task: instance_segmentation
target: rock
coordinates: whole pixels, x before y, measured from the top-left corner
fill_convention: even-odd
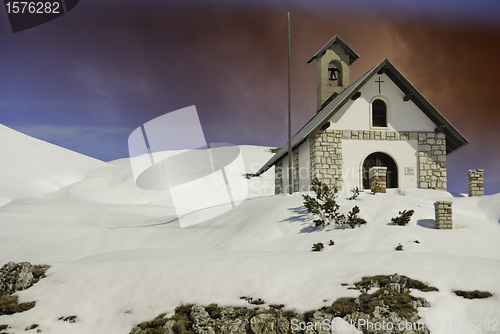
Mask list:
[[[36,324],[34,324],[30,326],[25,328],[25,331],[31,330],[36,328],[40,325]]]
[[[70,316],[66,317],[61,317],[57,319],[60,320],[71,323],[75,323],[77,318],[77,316]]]
[[[10,262],[0,268],[0,292],[10,295],[18,291],[26,290],[38,281],[40,278],[45,277],[44,274],[49,267],[48,265],[32,265],[28,262],[22,262],[18,263]]]
[[[399,293],[400,291],[401,293],[401,285],[398,283],[390,283],[386,286],[389,288]]]
[[[277,333],[276,328],[275,316],[270,314],[260,314],[250,319],[250,327],[255,334],[275,334]]]
[[[144,331],[138,326],[135,326],[137,327],[134,327],[130,333],[131,334],[142,334],[146,332]]]
[[[207,326],[210,319],[211,319],[209,314],[205,309],[205,308],[197,306],[193,306],[191,310],[190,318],[193,322],[193,326],[196,327],[200,327]]]
[[[401,279],[400,275],[396,273],[395,274],[390,276],[390,281],[393,283],[399,283]]]
[[[173,325],[175,324],[175,320],[170,320],[166,322],[163,327],[164,333],[165,334],[174,334]]]

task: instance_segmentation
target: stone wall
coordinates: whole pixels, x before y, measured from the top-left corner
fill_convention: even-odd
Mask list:
[[[434,203],[435,209],[435,219],[436,229],[452,229],[452,202],[450,201],[438,201]]]
[[[446,157],[446,137],[444,133],[422,132],[418,134],[419,167],[419,178],[418,187],[424,189],[429,189],[446,190],[447,186]]]
[[[293,156],[293,190],[294,192],[298,192],[299,190],[299,151],[298,147],[292,150]]]
[[[418,184],[418,188],[429,189],[446,190],[447,186],[446,161],[446,137],[444,133],[424,132],[405,132],[383,131],[358,131],[344,130],[342,133],[342,139],[397,140],[418,140],[418,150],[419,154],[418,161],[419,177]]]
[[[342,139],[353,139],[386,140],[418,140],[418,132],[405,132],[383,131],[378,131],[356,130],[342,130]]]
[[[468,196],[470,197],[479,196],[483,196],[484,194],[484,169],[477,169],[473,170],[468,170]]]
[[[282,194],[283,192],[283,179],[282,175],[283,171],[282,164],[282,160],[279,160],[275,165],[275,194]]]
[[[342,131],[338,130],[320,130],[310,138],[310,176],[312,181],[315,178],[330,186],[336,186],[341,188],[343,184],[342,175],[342,166],[343,162],[342,153]]]
[[[369,131],[363,130],[320,130],[309,138],[310,148],[310,179],[318,178],[322,182],[330,186],[335,185],[340,188],[343,184],[342,171],[343,160],[342,151],[342,139],[394,141],[407,141],[411,140],[418,141],[418,179],[417,184],[418,188],[429,189],[446,190],[447,186],[446,157],[446,137],[444,133],[424,132]],[[281,161],[276,164],[275,194],[283,194],[282,167]],[[294,191],[299,191],[299,171],[298,148],[293,150],[294,172]]]

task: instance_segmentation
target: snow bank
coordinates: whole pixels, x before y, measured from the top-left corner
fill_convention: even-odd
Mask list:
[[[172,313],[177,305],[191,303],[206,305],[212,303],[229,306],[249,306],[240,297],[262,298],[269,304],[286,304],[285,308],[301,312],[329,305],[338,297],[355,296],[360,292],[348,289],[340,283],[352,283],[364,276],[399,273],[439,288],[440,292],[414,293],[426,298],[432,306],[419,311],[428,327],[437,322],[441,325],[431,333],[451,333],[452,319],[500,319],[500,287],[497,282],[500,275],[500,194],[478,198],[456,197],[446,192],[414,189],[390,189],[387,194],[372,195],[364,190],[355,202],[342,197],[338,200],[345,213],[357,204],[368,225],[355,229],[344,229],[331,226],[321,230],[311,228],[312,218],[303,208],[301,194],[271,196],[274,181],[272,169],[262,177],[248,179],[251,195],[247,200],[230,212],[200,224],[181,229],[176,219],[175,210],[170,206],[168,193],[141,190],[134,186],[128,159],[123,159],[102,165],[77,182],[68,185],[43,198],[17,199],[0,208],[0,263],[15,261],[50,264],[47,277],[28,290],[18,293],[21,301],[37,301],[36,307],[26,312],[0,318],[0,323],[10,324],[12,333],[24,333],[24,328],[37,322],[44,333],[86,333],[126,334],[138,323],[152,318],[161,313]],[[433,201],[453,200],[454,230],[435,230]],[[252,173],[272,155],[267,148],[245,146],[247,172]],[[467,300],[453,294],[453,289],[490,291],[495,296],[484,300]],[[405,227],[390,225],[390,219],[405,209],[416,210],[411,223]],[[312,243],[325,243],[324,252],[311,252]],[[72,325],[57,318],[77,315],[77,322]],[[405,248],[401,253],[393,250],[399,243]],[[335,242],[335,246],[327,246],[330,239]]]
[[[88,172],[104,166],[103,162],[20,133],[0,124],[0,155],[2,159],[0,166],[0,207],[16,198],[38,196],[51,192],[83,179]]]

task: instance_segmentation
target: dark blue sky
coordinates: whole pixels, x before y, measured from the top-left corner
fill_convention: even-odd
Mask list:
[[[351,67],[351,83],[386,56],[472,143],[449,157],[449,190],[466,192],[466,169],[485,168],[487,194],[500,192],[500,152],[496,146],[500,139],[497,129],[500,119],[497,100],[500,72],[500,1],[403,1],[399,0],[315,1],[162,1],[158,0],[112,1],[82,0],[71,12],[47,24],[15,34],[11,33],[5,11],[0,8],[0,123],[49,142],[107,161],[128,156],[127,138],[134,129],[157,116],[195,104],[208,142],[281,146],[286,142],[287,93],[286,78],[286,11],[290,9],[292,20],[292,81],[293,127],[295,132],[315,114],[315,65],[304,63],[335,34],[339,34],[362,57]]]

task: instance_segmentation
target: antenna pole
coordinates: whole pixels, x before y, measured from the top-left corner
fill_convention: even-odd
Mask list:
[[[290,15],[287,11],[288,27],[288,168],[288,174],[289,184],[288,186],[290,195],[293,194],[293,171],[292,173],[293,163],[291,133],[292,129],[291,128],[291,76],[290,72],[291,62],[291,58],[290,35]]]

